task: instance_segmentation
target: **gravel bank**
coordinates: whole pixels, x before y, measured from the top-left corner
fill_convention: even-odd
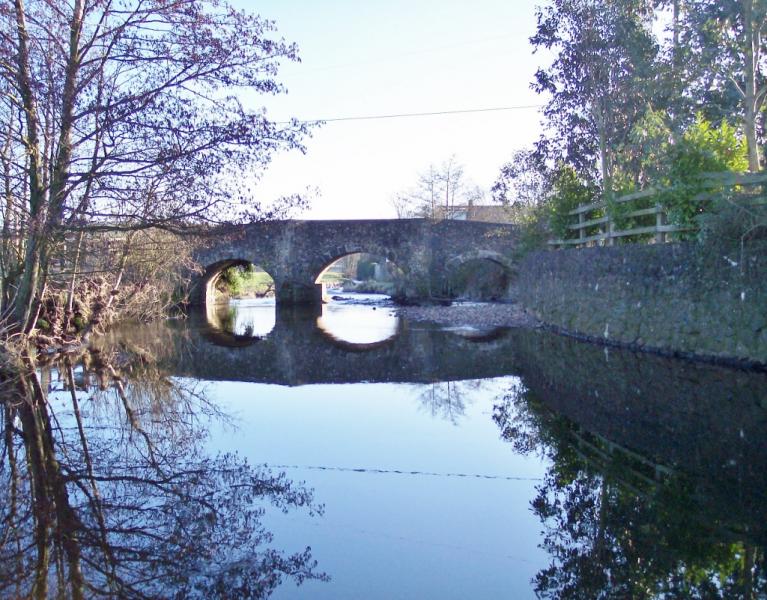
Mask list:
[[[397,314],[412,321],[430,322],[442,325],[461,327],[473,327],[481,329],[500,327],[540,327],[540,322],[526,313],[520,305],[514,304],[500,304],[489,303],[485,304],[473,304],[465,305],[459,304],[448,306],[415,306],[397,307]]]

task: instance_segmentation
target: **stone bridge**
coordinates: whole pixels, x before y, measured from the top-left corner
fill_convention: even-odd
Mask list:
[[[215,230],[206,237],[207,243],[196,252],[195,259],[206,269],[192,284],[190,299],[192,304],[204,304],[223,270],[233,265],[251,263],[267,271],[275,281],[276,300],[279,305],[319,304],[322,300],[322,285],[316,281],[330,265],[343,256],[361,252],[383,257],[393,262],[403,273],[396,296],[403,301],[416,301],[446,295],[450,272],[470,260],[485,259],[500,264],[511,271],[515,270],[514,253],[518,236],[513,225],[469,221],[414,219],[388,220],[272,221]]]

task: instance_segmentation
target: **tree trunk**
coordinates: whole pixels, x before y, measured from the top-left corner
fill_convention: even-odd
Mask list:
[[[58,152],[54,164],[50,195],[50,203],[51,207],[48,217],[49,229],[52,230],[61,223],[63,217],[62,213],[66,197],[66,188],[72,157],[72,129],[74,121],[74,111],[77,92],[77,79],[80,67],[80,58],[79,46],[83,17],[83,0],[77,0],[74,5],[72,19],[70,25],[69,51],[61,105],[61,128],[58,141]]]
[[[673,3],[672,26],[672,42],[673,46],[672,53],[672,60],[673,74],[675,79],[678,77],[681,59],[679,39],[680,35],[680,0],[674,0]]]
[[[612,187],[611,168],[606,129],[606,125],[603,107],[599,105],[597,100],[594,110],[594,117],[597,128],[598,134],[600,169],[600,173],[602,181],[603,194],[606,197],[612,193]]]
[[[45,204],[45,195],[41,174],[42,169],[39,139],[39,124],[37,106],[31,79],[25,9],[23,0],[14,0],[17,31],[18,52],[16,57],[17,79],[26,120],[26,144],[28,161],[30,230],[25,255],[25,259],[17,293],[13,314],[14,321],[26,332],[33,324],[29,322],[32,314],[32,309],[40,281],[41,259],[44,254],[44,238],[41,234]]]
[[[752,173],[760,170],[760,161],[757,134],[760,101],[757,96],[757,84],[756,77],[758,66],[760,48],[759,47],[760,37],[758,33],[758,28],[754,22],[753,9],[753,0],[741,0],[744,34],[745,57],[744,118],[744,127],[748,151],[749,169]]]
[[[29,62],[28,37],[24,0],[14,0],[16,17],[18,49],[17,58],[17,78],[26,117],[27,137],[26,143],[29,160],[29,200],[30,228],[23,267],[12,317],[24,332],[28,332],[34,327],[35,313],[33,306],[38,298],[42,280],[41,274],[47,271],[48,252],[55,229],[61,221],[72,154],[71,136],[75,101],[77,90],[76,81],[80,66],[79,45],[84,9],[83,0],[77,0],[74,5],[70,27],[69,52],[62,98],[59,144],[48,195],[42,175],[45,159],[40,150],[38,109],[33,87]]]
[[[40,283],[41,261],[44,243],[36,232],[28,237],[23,268],[17,291],[14,307],[13,318],[16,324],[24,331],[29,331],[34,325],[31,321],[34,303]]]

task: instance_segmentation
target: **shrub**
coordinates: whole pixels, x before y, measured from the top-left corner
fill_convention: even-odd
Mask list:
[[[560,239],[572,238],[573,231],[567,228],[573,223],[573,217],[568,213],[582,204],[586,204],[593,201],[597,191],[594,185],[583,182],[572,166],[561,164],[555,173],[552,185],[552,192],[547,202],[547,209],[550,227],[553,234]]]
[[[744,172],[748,167],[747,149],[744,141],[725,119],[717,128],[699,115],[677,143],[669,143],[665,153],[667,164],[665,187],[660,199],[668,212],[670,221],[676,225],[687,227],[696,226],[695,217],[711,208],[711,202],[701,197],[703,191],[717,192],[704,184],[703,174],[725,171]]]
[[[363,281],[368,280],[374,279],[375,275],[375,263],[371,261],[363,260],[358,261],[357,269],[356,278]]]

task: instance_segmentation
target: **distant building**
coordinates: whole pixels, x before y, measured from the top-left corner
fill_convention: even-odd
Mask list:
[[[468,204],[451,206],[446,210],[444,206],[435,207],[434,213],[435,219],[465,220],[472,221],[503,223],[509,223],[513,222],[514,211],[509,207],[502,205],[480,205]]]

